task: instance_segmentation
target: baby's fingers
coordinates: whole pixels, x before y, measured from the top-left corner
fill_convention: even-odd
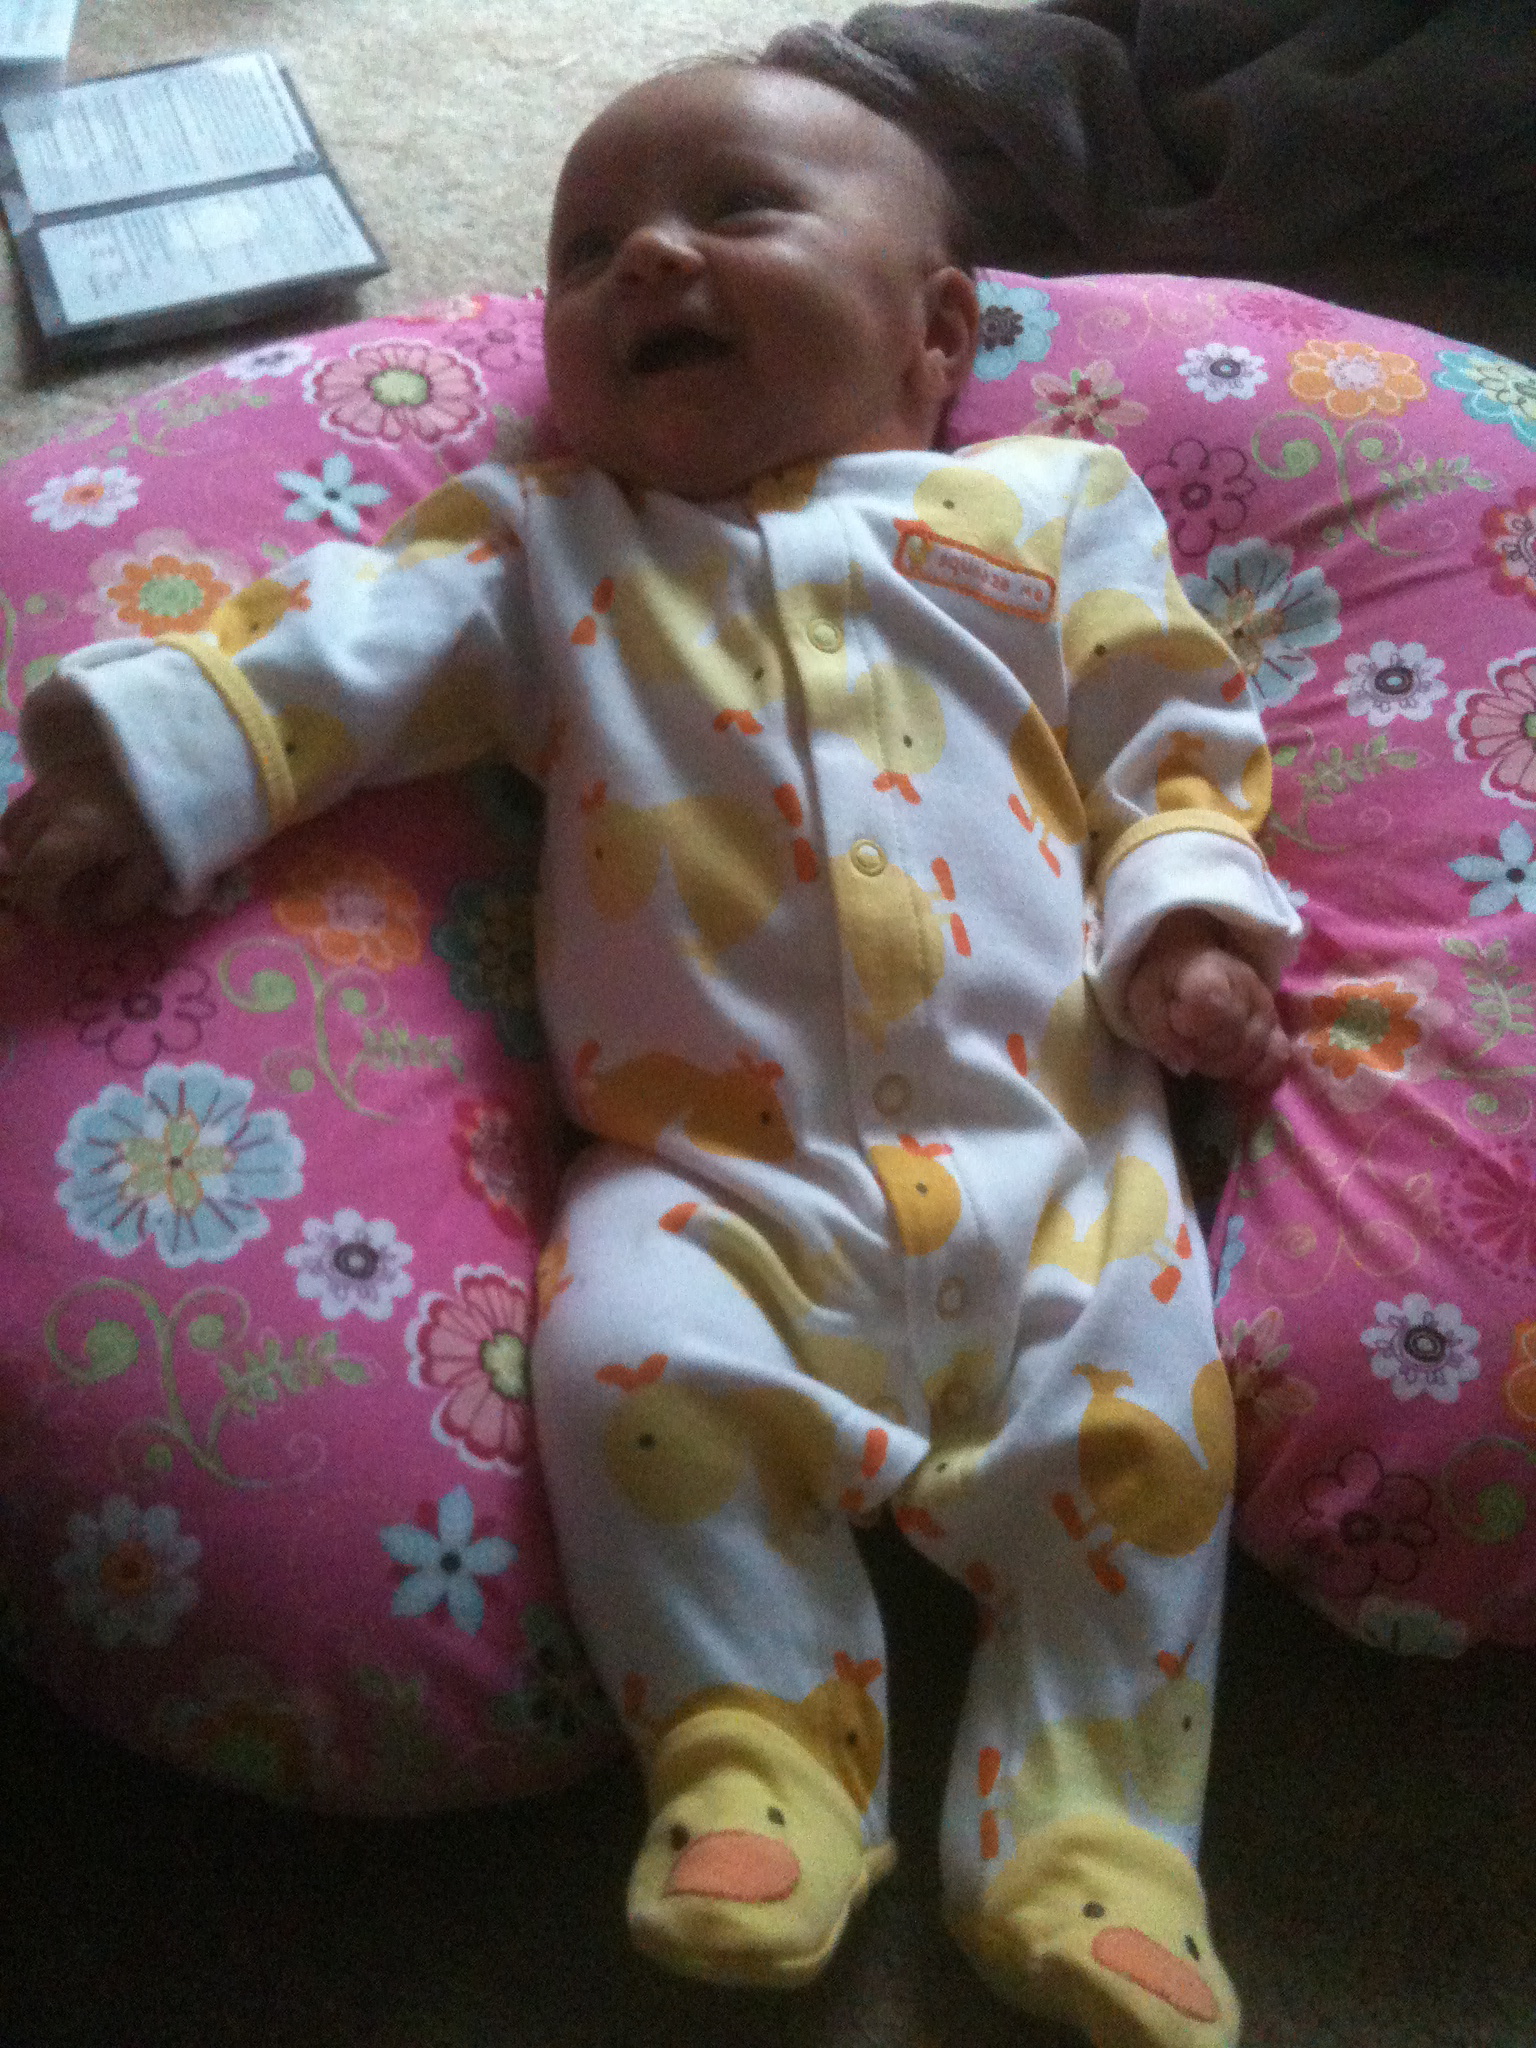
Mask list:
[[[1289,1060],[1289,1042],[1279,1024],[1270,990],[1247,963],[1229,956],[1208,955],[1189,963],[1182,972],[1168,1020],[1188,1054],[1191,1068],[1211,1078],[1233,1081],[1256,1087],[1272,1087]]]
[[[124,921],[146,908],[166,879],[163,865],[148,833],[131,817],[84,803],[27,806],[8,836],[3,885],[8,902],[39,924],[87,926]]]

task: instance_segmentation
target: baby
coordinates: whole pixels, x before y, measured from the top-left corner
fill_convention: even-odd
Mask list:
[[[28,699],[22,732],[38,779],[4,817],[7,890],[33,914],[125,917],[156,899],[191,906],[230,862],[351,789],[505,749],[547,793],[538,975],[549,1040],[570,1114],[587,1132],[542,1269],[534,1402],[568,1590],[593,1658],[642,1755],[652,1816],[628,1891],[632,1935],[649,1956],[716,1983],[793,1986],[822,1967],[871,1883],[888,1870],[882,1626],[849,1525],[887,1505],[910,1541],[975,1592],[983,1618],[947,1794],[942,1843],[948,1922],[1002,1995],[1111,2044],[1234,2044],[1239,2022],[1193,1865],[1204,1790],[1234,1434],[1203,1255],[1167,1129],[1157,1063],[1265,1087],[1286,1059],[1269,986],[1291,953],[1297,921],[1252,840],[1269,792],[1262,731],[1228,649],[1181,596],[1156,508],[1115,450],[1033,437],[932,452],[975,348],[979,312],[942,175],[902,131],[824,84],[767,67],[713,62],[627,91],[579,137],[561,172],[550,233],[546,336],[550,400],[568,459],[477,469],[431,496],[379,547],[327,542],[222,607],[208,634],[85,648]]]

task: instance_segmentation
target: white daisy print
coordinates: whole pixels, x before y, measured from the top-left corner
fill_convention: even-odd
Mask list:
[[[84,466],[68,474],[49,478],[40,491],[26,499],[34,523],[46,523],[53,532],[64,532],[81,523],[100,528],[113,524],[122,512],[136,507],[143,480],[120,466],[107,467]]]
[[[1201,396],[1214,405],[1230,398],[1251,399],[1268,377],[1263,358],[1242,345],[1213,341],[1187,350],[1177,370],[1192,393]]]
[[[1422,643],[1395,644],[1384,640],[1374,643],[1368,653],[1357,653],[1345,657],[1345,678],[1334,686],[1334,694],[1345,698],[1350,716],[1367,718],[1373,726],[1385,726],[1400,717],[1416,721],[1427,720],[1434,704],[1447,695],[1447,686],[1441,679],[1445,661],[1429,655]]]
[[[1459,1308],[1447,1302],[1432,1307],[1426,1295],[1413,1293],[1398,1304],[1383,1301],[1376,1304],[1377,1324],[1361,1333],[1361,1342],[1371,1354],[1371,1372],[1390,1383],[1395,1397],[1404,1402],[1426,1393],[1437,1402],[1448,1404],[1458,1400],[1461,1385],[1480,1376],[1480,1365],[1476,1351],[1480,1331],[1464,1324]]]
[[[413,1283],[409,1268],[414,1248],[398,1240],[395,1225],[386,1219],[366,1221],[357,1210],[343,1209],[328,1220],[313,1217],[303,1224],[304,1243],[286,1249],[283,1260],[297,1270],[297,1294],[318,1303],[322,1316],[337,1321],[355,1309],[371,1321],[385,1321],[392,1315],[396,1301],[411,1292]]]

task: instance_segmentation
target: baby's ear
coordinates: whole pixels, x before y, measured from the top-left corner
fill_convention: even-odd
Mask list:
[[[934,270],[927,279],[925,354],[937,389],[945,401],[955,396],[969,375],[978,343],[980,310],[976,284],[969,274],[958,266],[950,265]]]

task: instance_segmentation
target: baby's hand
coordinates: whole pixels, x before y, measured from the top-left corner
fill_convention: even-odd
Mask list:
[[[0,815],[0,901],[39,923],[51,925],[111,925],[127,922],[149,908],[169,889],[169,873],[134,800],[108,760],[98,755],[46,771]]]
[[[1126,1011],[1137,1033],[1162,1064],[1176,1074],[1197,1073],[1259,1090],[1273,1088],[1289,1062],[1290,1046],[1278,1019],[1271,992],[1254,969],[1224,943],[1221,923],[1203,911],[1179,911],[1164,917],[1147,943],[1125,988]]]

